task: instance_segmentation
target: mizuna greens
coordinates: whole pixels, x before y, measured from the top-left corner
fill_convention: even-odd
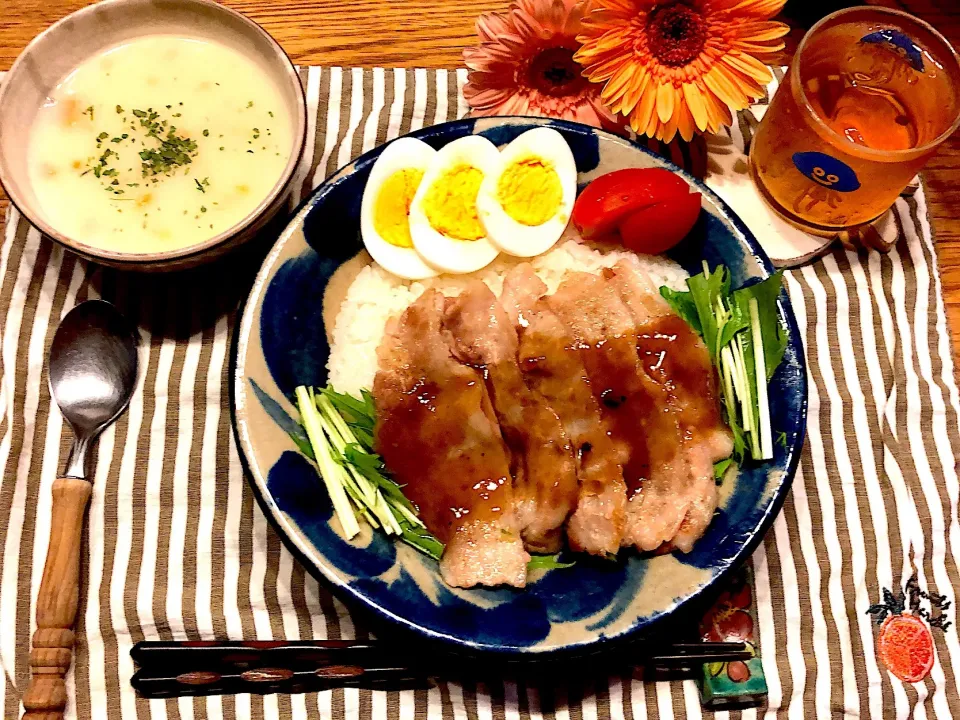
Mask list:
[[[360,400],[350,396],[337,393],[328,387],[318,391],[300,385],[295,392],[302,423],[309,439],[313,457],[316,462],[337,516],[348,540],[359,532],[358,515],[366,520],[372,527],[381,529],[389,536],[396,536],[426,555],[439,560],[444,546],[426,530],[414,507],[404,495],[399,485],[386,476],[381,457],[372,451],[374,416],[372,397],[366,392]]]
[[[704,262],[704,272],[687,279],[688,291],[675,291],[667,287],[661,287],[661,294],[676,312],[702,337],[719,372],[726,418],[734,437],[734,458],[739,464],[748,456],[756,460],[772,460],[774,440],[767,390],[768,382],[782,360],[788,341],[788,333],[779,320],[776,303],[782,286],[782,274],[778,272],[761,282],[731,291],[729,271],[722,265],[713,270]],[[719,478],[729,465],[728,460],[715,470]]]
[[[310,443],[297,442],[300,449],[315,461],[345,535],[349,540],[360,532],[358,516],[363,518],[374,528],[382,529],[387,535],[396,537],[427,556],[439,560],[445,547],[424,525],[418,516],[416,507],[403,494],[402,487],[389,477],[381,457],[373,451],[374,426],[376,418],[373,398],[369,392],[361,390],[361,399],[337,392],[331,387],[317,389],[300,386],[294,391],[303,426]],[[575,562],[561,562],[558,555],[532,555],[527,569],[558,569],[572,567]]]

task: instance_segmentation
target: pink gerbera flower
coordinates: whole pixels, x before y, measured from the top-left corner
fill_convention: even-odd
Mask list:
[[[481,15],[476,23],[480,45],[464,50],[464,60],[470,71],[463,93],[475,116],[508,115],[530,115],[562,118],[601,127],[617,128],[615,117],[603,104],[598,86],[582,77],[582,67],[572,58],[579,47],[576,36],[580,30],[586,3],[575,0],[517,0],[504,12],[491,12]]]

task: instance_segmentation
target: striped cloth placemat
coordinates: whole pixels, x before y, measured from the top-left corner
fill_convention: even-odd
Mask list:
[[[143,701],[130,690],[130,646],[141,639],[344,638],[368,636],[347,609],[293,559],[269,527],[244,480],[230,425],[227,378],[232,330],[257,262],[240,254],[224,266],[177,278],[131,276],[89,265],[44,238],[10,209],[0,250],[0,408],[0,656],[3,717],[14,718],[28,677],[28,647],[50,524],[50,487],[71,441],[46,387],[45,359],[58,319],[77,302],[99,296],[114,301],[139,323],[143,338],[143,378],[128,412],[100,440],[84,559],[76,661],[69,677],[69,717],[94,718],[574,718],[695,718],[703,716],[694,682],[646,682],[635,676],[590,677],[570,688],[528,687],[511,683],[443,683],[429,691],[389,693],[348,690],[305,695]],[[783,511],[753,559],[762,661],[769,689],[769,714],[797,717],[960,718],[960,649],[955,628],[933,634],[937,660],[929,679],[913,685],[902,683],[877,663],[875,652],[876,627],[865,612],[885,588],[900,587],[916,570],[922,587],[951,596],[960,586],[958,504],[958,396],[934,245],[922,190],[895,206],[901,239],[889,255],[834,251],[812,265],[786,273],[786,283],[804,338],[810,371],[809,431],[802,463]],[[296,178],[304,192],[357,154],[400,133],[463,115],[463,71],[302,69],[310,112],[307,154]],[[716,714],[716,718],[757,718],[763,709]],[[741,147],[747,122],[731,133]]]

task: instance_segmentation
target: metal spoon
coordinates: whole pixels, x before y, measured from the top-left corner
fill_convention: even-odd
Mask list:
[[[71,663],[74,640],[73,628],[79,597],[80,554],[83,522],[92,487],[86,478],[87,454],[97,436],[125,410],[136,385],[138,364],[136,331],[113,305],[100,299],[80,303],[65,316],[54,336],[49,357],[50,392],[76,437],[65,470],[54,482],[49,546],[36,605],[37,628],[33,636],[30,660],[32,675],[23,698],[26,719],[54,720],[63,716],[67,698],[64,677]]]

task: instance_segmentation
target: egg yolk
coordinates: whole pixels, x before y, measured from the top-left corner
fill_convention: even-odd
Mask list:
[[[424,174],[422,170],[414,169],[401,169],[388,177],[382,185],[375,203],[373,219],[376,232],[389,244],[400,247],[411,248],[413,244],[409,227],[409,215],[411,204]]]
[[[446,236],[462,240],[477,240],[486,236],[486,232],[478,216],[476,199],[483,177],[482,171],[470,165],[463,164],[450,168],[441,175],[428,190],[423,199],[422,206],[428,221],[435,230]]]
[[[514,161],[503,170],[497,185],[497,199],[507,214],[518,223],[529,226],[536,226],[542,224],[556,215],[562,200],[562,189],[559,177],[552,165],[539,158],[532,157]]]

